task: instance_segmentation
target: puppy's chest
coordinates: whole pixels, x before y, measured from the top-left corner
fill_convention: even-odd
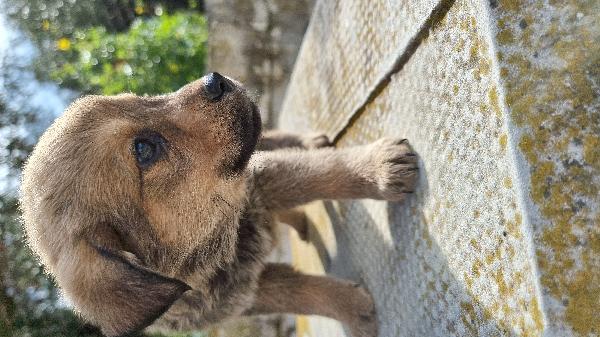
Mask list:
[[[257,210],[250,209],[243,214],[240,220],[236,250],[236,261],[234,264],[244,265],[250,263],[262,262],[272,249],[275,237],[274,222],[272,216],[268,213]]]
[[[234,258],[229,262],[222,264],[215,272],[212,277],[208,278],[206,285],[211,294],[220,293],[225,297],[230,293],[236,292],[237,288],[243,288],[247,282],[251,282],[262,270],[263,264],[265,259],[272,249],[274,240],[273,219],[269,214],[254,209],[248,208],[239,219],[239,224],[234,252]]]
[[[158,325],[167,326],[171,329],[196,328],[219,321],[227,317],[239,315],[252,304],[254,294],[258,286],[258,279],[264,267],[264,262],[273,247],[272,227],[274,222],[270,214],[248,208],[240,219],[235,250],[235,257],[232,262],[222,265],[209,277],[200,282],[193,285],[193,290],[184,294],[180,300],[159,320]],[[183,315],[191,326],[180,326]]]
[[[259,275],[263,268],[264,261],[272,247],[271,223],[269,218],[259,214],[248,212],[240,219],[235,255],[235,259],[230,263],[218,269],[214,276],[209,279],[208,284],[211,295],[219,295],[216,297],[221,299],[219,306],[225,305],[228,300],[235,301],[235,297],[252,290],[256,285]]]

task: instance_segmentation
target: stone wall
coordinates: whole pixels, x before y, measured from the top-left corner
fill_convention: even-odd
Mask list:
[[[340,147],[371,142],[382,136],[407,137],[420,157],[420,180],[416,193],[400,204],[369,200],[315,203],[305,207],[311,222],[310,243],[292,239],[296,266],[311,272],[332,274],[362,281],[375,296],[382,336],[600,336],[600,1],[509,0],[425,0],[421,1],[367,0],[318,0],[293,73],[278,125],[284,129],[326,132]],[[341,326],[329,319],[301,317],[297,320],[298,336],[344,336]]]
[[[209,48],[208,67],[209,71],[216,71],[240,80],[252,92],[258,97],[265,126],[271,127],[280,109],[292,69],[307,26],[312,7],[313,0],[296,0],[292,1],[282,0],[206,0],[205,4],[209,25]]]

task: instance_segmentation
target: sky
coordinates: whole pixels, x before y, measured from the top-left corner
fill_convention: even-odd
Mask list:
[[[39,134],[49,126],[53,120],[61,114],[69,102],[74,98],[74,94],[68,90],[60,89],[55,83],[43,83],[36,80],[33,72],[28,72],[21,74],[19,81],[22,86],[30,95],[20,97],[33,107],[38,112],[38,122],[27,129],[19,130],[19,132],[25,135],[35,135]],[[30,62],[35,56],[35,50],[32,44],[28,41],[26,37],[10,25],[3,13],[0,12],[0,66],[3,66],[2,61],[7,53],[12,58],[26,63]],[[0,194],[15,194],[18,187],[18,177],[11,177],[11,173],[7,167],[0,165]],[[6,130],[0,130],[0,151],[4,151],[7,143],[6,136]],[[14,108],[19,110],[19,103],[15,103]],[[4,83],[4,78],[0,76],[0,84]],[[0,85],[0,94],[2,94],[2,85]],[[14,43],[15,40],[20,42],[17,44]],[[2,5],[3,0],[0,0],[0,5]]]
[[[0,50],[5,50],[7,43],[7,34],[8,34],[7,30],[5,26],[5,21],[3,15],[1,15],[0,18]]]
[[[65,90],[61,90],[55,83],[42,83],[36,80],[32,73],[23,76],[23,83],[27,85],[27,88],[31,88],[34,93],[32,100],[33,105],[46,107],[50,111],[52,119],[61,114],[65,107],[71,93]],[[11,46],[11,40],[16,39],[21,41],[19,47],[11,49],[13,55],[28,62],[32,60],[35,55],[35,50],[32,44],[27,41],[27,38],[13,27],[10,27],[3,13],[0,13],[0,56],[4,56]],[[0,0],[0,3],[4,2]]]

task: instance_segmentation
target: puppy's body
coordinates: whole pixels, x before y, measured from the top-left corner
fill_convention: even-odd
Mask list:
[[[238,234],[238,239],[233,259],[224,263],[213,273],[208,275],[202,271],[191,274],[184,280],[194,289],[183,294],[163,316],[156,321],[153,327],[162,330],[191,330],[200,329],[223,320],[243,314],[253,303],[258,286],[259,277],[264,267],[264,259],[271,249],[272,245],[272,238],[269,227],[272,223],[272,219],[269,219],[262,214],[258,214],[247,211],[239,221]]]
[[[88,97],[77,102],[44,134],[24,169],[22,205],[27,232],[32,246],[64,291],[84,317],[101,327],[107,336],[116,336],[142,329],[153,323],[153,328],[184,330],[198,329],[222,320],[241,315],[280,312],[323,315],[340,320],[348,326],[354,337],[374,337],[377,331],[373,303],[366,291],[350,282],[324,277],[302,275],[287,266],[263,262],[274,244],[274,214],[317,199],[369,198],[399,200],[414,187],[416,161],[404,140],[385,139],[370,145],[346,149],[288,150],[256,153],[248,166],[260,134],[260,119],[257,110],[238,83],[213,74],[172,94],[153,98],[126,95],[111,97]],[[258,148],[274,150],[284,147],[319,147],[327,144],[325,137],[273,133],[264,137]]]

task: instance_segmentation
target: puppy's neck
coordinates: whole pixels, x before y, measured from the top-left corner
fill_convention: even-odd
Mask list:
[[[154,203],[150,200],[144,201],[149,221],[160,241],[160,245],[166,248],[164,252],[168,255],[168,270],[163,271],[171,276],[180,276],[191,273],[200,266],[206,270],[231,262],[234,257],[240,219],[248,204],[246,177],[241,177],[233,181],[224,181],[208,188],[199,184],[195,186],[191,184],[185,191],[174,196],[166,203]]]

